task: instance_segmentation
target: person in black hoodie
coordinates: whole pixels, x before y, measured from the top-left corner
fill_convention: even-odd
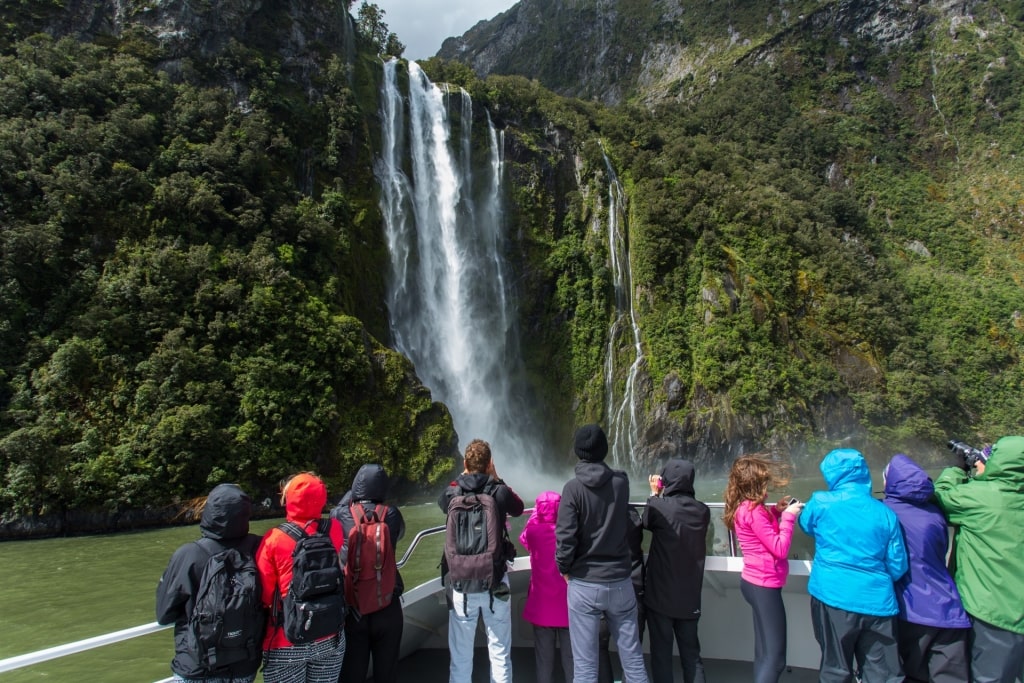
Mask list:
[[[633,568],[630,548],[629,481],[625,472],[613,470],[603,462],[608,452],[607,438],[599,425],[591,424],[578,429],[574,438],[574,452],[580,460],[575,469],[575,476],[564,485],[556,526],[556,565],[568,582],[569,626],[574,658],[574,683],[595,683],[598,679],[599,634],[602,615],[606,618],[611,635],[616,641],[625,679],[632,683],[648,683],[638,631],[636,596],[631,578]]]
[[[175,655],[171,663],[175,681],[230,681],[234,683],[253,683],[262,659],[261,643],[257,643],[252,659],[237,663],[212,677],[201,665],[196,654],[189,645],[187,633],[202,575],[208,559],[214,554],[230,547],[249,557],[254,556],[262,537],[249,533],[252,500],[236,484],[220,484],[213,489],[203,503],[200,525],[202,540],[181,545],[173,554],[156,589],[156,619],[161,624],[174,623]]]
[[[340,675],[339,681],[366,681],[371,657],[373,662],[373,678],[376,683],[396,683],[398,679],[398,662],[404,622],[400,598],[405,586],[396,567],[395,572],[395,588],[390,604],[377,611],[361,616],[350,604],[345,625],[347,648]],[[349,550],[348,538],[355,524],[351,505],[361,505],[366,513],[372,513],[379,504],[386,508],[383,519],[387,526],[393,551],[405,532],[405,521],[398,507],[384,504],[389,488],[388,476],[380,464],[365,464],[357,471],[350,489],[330,514],[341,523],[346,541],[342,554],[342,565],[346,566],[347,554]]]
[[[673,682],[672,666],[673,636],[678,647],[685,683],[704,683],[705,677],[698,635],[698,622],[701,612],[701,595],[710,513],[708,506],[694,498],[695,467],[689,460],[675,458],[668,461],[660,474],[650,477],[651,494],[643,515],[643,526],[653,534],[646,566],[644,602],[650,643],[653,683],[669,683]]]

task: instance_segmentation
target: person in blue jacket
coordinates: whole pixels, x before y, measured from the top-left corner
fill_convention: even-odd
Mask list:
[[[813,630],[822,652],[819,683],[852,683],[858,670],[862,683],[896,683],[903,680],[896,640],[896,616],[899,610],[894,584],[908,570],[908,559],[898,519],[892,511],[871,495],[871,477],[866,461],[859,451],[852,449],[836,449],[827,454],[819,467],[829,490],[814,492],[799,518],[799,526],[815,540],[815,557],[808,584]]]
[[[946,556],[949,549],[949,535],[947,523],[940,509],[932,502],[934,484],[927,474],[914,460],[903,454],[896,454],[885,470],[885,503],[897,516],[902,527],[909,560],[909,570],[896,584],[896,593],[899,604],[898,647],[907,683],[962,683],[969,680],[968,634],[971,622],[962,604],[959,592],[946,566]]]

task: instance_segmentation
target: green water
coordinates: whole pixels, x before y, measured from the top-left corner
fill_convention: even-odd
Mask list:
[[[0,659],[153,622],[156,585],[172,553],[179,545],[199,538],[198,526],[193,525],[141,532],[0,543]],[[149,683],[171,676],[169,663],[173,655],[173,637],[171,629],[0,675],[0,683],[87,680],[109,683]],[[406,585],[410,588],[436,576],[443,540],[439,535],[425,541],[402,572]],[[402,507],[409,531],[397,547],[400,557],[418,529],[443,524],[444,518],[435,503]],[[252,522],[251,531],[261,534],[281,520],[260,520]]]

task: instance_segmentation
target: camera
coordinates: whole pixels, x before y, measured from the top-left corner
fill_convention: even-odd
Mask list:
[[[990,454],[987,450],[979,450],[963,442],[954,440],[950,440],[947,444],[948,448],[962,459],[965,469],[970,470],[979,462],[986,463]]]

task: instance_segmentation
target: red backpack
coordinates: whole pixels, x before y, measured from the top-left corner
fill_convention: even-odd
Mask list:
[[[348,605],[362,615],[379,611],[391,603],[396,585],[396,562],[388,525],[384,521],[387,510],[385,505],[377,505],[368,514],[361,503],[353,503],[350,508],[354,524],[348,535],[347,542],[348,551],[345,572],[345,592]]]

